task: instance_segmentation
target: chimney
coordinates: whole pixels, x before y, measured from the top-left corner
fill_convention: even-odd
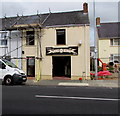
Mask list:
[[[100,17],[97,17],[96,20],[96,26],[99,27],[100,25]]]
[[[88,13],[88,4],[85,2],[83,5],[83,13]]]

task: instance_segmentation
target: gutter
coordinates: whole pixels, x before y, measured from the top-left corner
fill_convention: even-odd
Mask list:
[[[43,26],[43,28],[51,28],[64,27],[73,27],[86,26],[84,25],[89,26],[91,25],[89,24],[69,24],[67,25],[57,25],[47,26]]]

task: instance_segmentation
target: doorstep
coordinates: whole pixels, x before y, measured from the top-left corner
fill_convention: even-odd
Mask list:
[[[34,77],[27,77],[27,79],[34,80],[36,78]]]

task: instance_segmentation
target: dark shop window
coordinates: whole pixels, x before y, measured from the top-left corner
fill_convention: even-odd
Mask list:
[[[34,31],[27,31],[26,34],[26,45],[34,45]]]
[[[57,45],[65,45],[66,43],[65,33],[65,29],[58,29],[60,30],[56,30],[57,38]]]

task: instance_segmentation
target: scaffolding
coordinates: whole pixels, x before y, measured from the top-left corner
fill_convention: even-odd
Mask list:
[[[35,75],[35,78],[38,82],[41,78],[41,62],[43,58],[42,54],[42,50],[41,39],[43,35],[42,31],[43,27],[42,26],[48,18],[50,16],[51,12],[48,15],[43,21],[41,19],[42,17],[40,13],[39,15],[37,10],[37,15],[36,15],[38,18],[38,23],[30,24],[18,24],[19,20],[23,19],[25,17],[23,16],[19,16],[17,13],[17,17],[15,22],[13,24],[11,19],[9,22],[11,26],[10,29],[7,29],[7,19],[6,15],[4,18],[5,22],[4,23],[5,31],[9,32],[9,36],[7,37],[9,42],[9,47],[7,49],[7,53],[4,53],[2,56],[2,58],[5,58],[9,60],[14,60],[16,65],[18,66],[19,62],[21,65],[20,69],[21,68],[23,68],[22,65],[23,60],[27,60],[28,59],[27,57],[23,57],[24,51],[22,51],[22,48],[27,45],[26,44],[26,43],[22,44],[23,38],[27,38],[27,35],[24,36],[23,31],[24,30],[26,31],[31,29],[35,32],[37,33],[35,35],[34,33],[34,38],[38,39],[37,40],[36,46],[37,44],[36,51],[36,57],[33,58],[35,59],[37,64],[38,64],[37,75],[36,77]],[[19,33],[15,34],[15,35],[17,39],[16,45],[16,49],[14,46],[14,49],[11,48],[12,44],[12,31],[13,31],[16,30],[18,32],[21,32],[21,36],[20,37]],[[13,57],[12,53],[15,52],[16,50],[16,56],[14,55]],[[18,39],[20,39],[21,41],[21,45],[19,45],[19,43]],[[33,38],[29,43],[35,40]],[[30,16],[27,17],[30,18]],[[28,35],[31,36],[33,35]],[[22,53],[19,53],[20,52]]]

